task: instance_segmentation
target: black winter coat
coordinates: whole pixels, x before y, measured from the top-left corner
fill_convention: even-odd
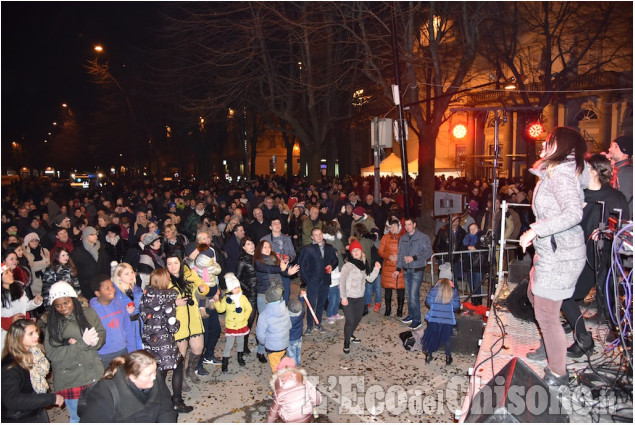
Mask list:
[[[154,380],[154,385],[146,395],[147,399],[143,401],[144,395],[126,376],[121,366],[111,381],[103,380],[99,382],[86,394],[86,406],[79,414],[81,423],[113,423],[122,422],[145,423],[160,423],[176,422],[177,416],[174,410],[170,393],[166,385],[160,377]],[[110,387],[113,383],[115,392],[119,402],[115,405]]]
[[[56,398],[55,393],[49,393],[39,394],[35,393],[31,383],[29,371],[22,368],[15,364],[12,356],[8,354],[2,359],[1,368],[2,378],[1,382],[2,388],[2,397],[1,416],[2,422],[48,422],[48,417],[44,407],[55,404]]]
[[[102,244],[100,247],[98,253],[98,261],[95,261],[94,257],[85,249],[81,242],[71,253],[71,257],[77,269],[79,283],[83,296],[90,300],[95,296],[93,291],[91,289],[91,281],[93,277],[99,274],[105,274],[110,275],[110,259]]]
[[[435,253],[449,252],[449,243],[448,226],[446,225],[439,230],[437,234],[433,245],[433,249]],[[457,229],[454,233],[454,237],[453,252],[459,251],[463,250],[463,240],[467,232],[459,225]],[[460,255],[454,253],[452,263],[457,263],[460,259]]]
[[[253,256],[243,251],[240,256],[238,261],[236,275],[240,282],[243,294],[247,297],[251,305],[255,307],[257,300],[257,280],[256,273],[253,261]]]

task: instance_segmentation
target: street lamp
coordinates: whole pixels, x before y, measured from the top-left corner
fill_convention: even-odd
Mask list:
[[[94,48],[95,51],[99,53],[102,53],[103,51],[103,47],[100,45],[95,45]]]

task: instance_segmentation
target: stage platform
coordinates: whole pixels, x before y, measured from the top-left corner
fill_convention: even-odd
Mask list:
[[[461,411],[456,411],[456,421],[465,422],[469,413],[471,403],[477,393],[506,365],[516,357],[523,362],[541,378],[544,376],[544,369],[547,365],[546,361],[534,361],[527,359],[526,355],[540,345],[540,337],[536,324],[515,318],[505,306],[500,306],[498,302],[504,300],[516,285],[501,280],[497,286],[495,298],[489,313],[480,348],[474,365]],[[567,367],[570,377],[570,390],[563,393],[562,400],[571,423],[606,422],[620,421],[618,417],[630,418],[632,423],[633,414],[632,397],[632,386],[630,390],[630,400],[624,396],[624,391],[609,392],[608,397],[599,396],[579,382],[578,376],[584,374],[598,368],[615,370],[628,363],[621,355],[621,347],[613,348],[608,343],[604,342],[609,331],[608,325],[600,323],[595,308],[583,307],[582,311],[588,329],[592,331],[595,342],[595,348],[589,362],[586,356],[579,359],[568,359]],[[573,332],[567,335],[567,347],[573,343]],[[623,367],[624,372],[632,375],[632,371],[626,371]]]

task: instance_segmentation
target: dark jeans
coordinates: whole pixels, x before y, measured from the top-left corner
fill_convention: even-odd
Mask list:
[[[290,293],[290,283],[291,279],[290,278],[285,276],[281,276],[282,283],[283,287],[283,298],[287,306],[289,305]]]
[[[350,340],[361,320],[363,315],[364,307],[364,297],[358,298],[347,298],[349,304],[343,307],[345,317],[344,334],[344,341],[347,346],[350,342]]]
[[[204,336],[204,349],[203,354],[200,358],[197,367],[202,365],[203,358],[212,359],[214,356],[215,347],[221,334],[221,328],[217,311],[206,309],[206,311],[209,317],[203,321],[205,331]]]
[[[326,284],[322,284],[318,286],[314,285],[307,285],[306,292],[307,290],[307,298],[313,309],[318,320],[320,325],[322,324],[322,316],[328,298],[329,290],[330,285]],[[313,316],[309,312],[306,316],[307,320],[307,329],[312,329],[314,322]]]

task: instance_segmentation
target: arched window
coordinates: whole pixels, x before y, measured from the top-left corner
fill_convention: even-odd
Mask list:
[[[575,117],[575,121],[579,122],[582,121],[594,120],[598,120],[598,116],[596,112],[591,109],[582,109],[577,113]]]

